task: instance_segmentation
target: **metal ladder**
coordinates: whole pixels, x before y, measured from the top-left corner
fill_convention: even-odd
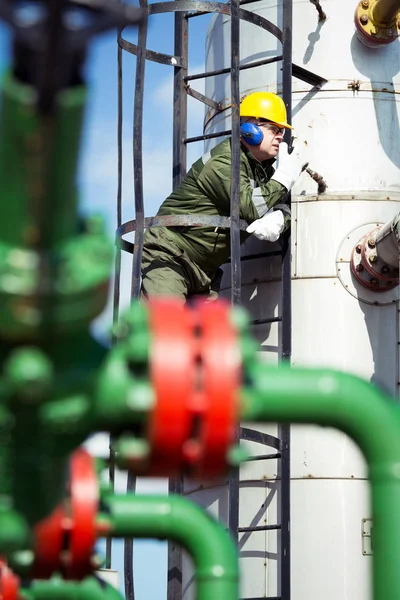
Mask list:
[[[261,432],[242,427],[239,430],[239,439],[255,442],[267,448],[272,448],[275,452],[265,451],[251,460],[279,459],[280,464],[279,473],[281,483],[279,512],[281,516],[281,523],[275,524],[241,527],[239,523],[239,469],[233,469],[230,474],[228,486],[229,490],[228,523],[232,535],[239,544],[239,534],[270,530],[280,530],[280,567],[279,580],[280,596],[269,600],[290,600],[290,427],[281,427],[279,439]],[[280,356],[285,360],[290,359],[291,351],[291,295],[290,238],[287,234],[284,240],[281,252],[265,253],[261,255],[245,257],[248,259],[267,258],[280,254],[282,258],[282,311],[281,316],[255,321],[254,324],[280,322],[282,339]],[[292,0],[283,0],[283,37],[284,41],[282,55],[265,61],[257,61],[257,65],[269,62],[283,61],[282,87],[284,100],[287,108],[289,123],[291,116],[291,95],[292,61],[291,38]],[[179,173],[176,185],[186,172],[185,157],[187,144],[200,139],[204,140],[211,136],[186,137],[186,126],[180,117],[186,110],[176,111],[174,131],[174,165],[184,165],[185,171]],[[182,600],[182,561],[180,548],[170,543],[169,548],[168,583],[168,600]],[[231,236],[231,279],[232,301],[235,305],[241,303],[241,286],[240,267],[241,257],[239,240]],[[175,101],[178,106],[185,102],[183,86],[193,78],[184,73],[180,73],[182,85],[175,85]],[[235,56],[239,56],[239,35],[234,32],[239,29],[232,22],[231,31],[231,66]],[[195,16],[182,13],[177,16],[176,24],[187,40],[187,19]],[[232,88],[238,87],[239,65],[231,69],[231,77],[238,79],[232,82]],[[239,7],[231,3],[231,19],[239,21]],[[171,482],[171,492],[182,492],[181,482]],[[232,114],[232,134],[237,126],[238,114]],[[178,33],[176,51],[182,51]],[[207,72],[195,77],[197,78],[211,76]],[[210,104],[209,99],[197,98],[205,103]],[[216,75],[230,69],[212,72]],[[250,600],[262,600],[257,597]],[[245,0],[239,5],[247,4]],[[174,172],[180,172],[178,167]],[[231,132],[224,132],[220,136]]]
[[[142,127],[145,63],[149,60],[172,66],[174,71],[173,176],[173,188],[178,185],[186,173],[186,144],[221,136],[231,135],[233,148],[239,148],[239,75],[241,70],[276,62],[282,63],[282,93],[290,122],[291,112],[292,75],[320,88],[324,80],[311,72],[292,64],[292,0],[283,0],[282,31],[264,18],[240,7],[258,0],[231,0],[226,4],[196,0],[179,0],[150,4],[145,0],[139,0],[147,15],[165,12],[175,12],[174,56],[151,51],[146,48],[147,30],[147,19],[139,26],[138,43],[134,44],[124,39],[122,30],[118,36],[118,81],[119,95],[118,144],[119,153],[118,170],[117,222],[114,303],[114,319],[118,318],[120,285],[121,251],[133,253],[131,296],[137,298],[140,292],[140,270],[144,227],[172,224],[171,217],[144,218],[142,147]],[[280,497],[281,522],[270,526],[239,527],[239,469],[232,470],[229,479],[229,528],[237,542],[241,533],[265,530],[280,530],[280,551],[279,596],[268,600],[290,600],[290,427],[280,427],[279,438],[246,428],[239,428],[239,438],[261,444],[276,451],[262,453],[251,460],[278,459],[280,463],[279,476],[281,482]],[[188,21],[207,12],[231,14],[231,68],[192,75],[188,75]],[[224,74],[231,73],[232,119],[232,130],[187,138],[187,94],[218,110],[219,104],[189,87],[189,81]],[[136,68],[134,110],[134,159],[135,219],[122,224],[122,51],[137,55]],[[243,225],[239,218],[239,166],[240,156],[238,150],[232,157],[232,185],[231,218],[208,217],[203,224],[212,225],[211,220],[215,218],[215,225],[231,227],[231,299],[233,304],[241,304],[241,270],[240,229]],[[283,237],[282,250],[250,256],[245,259],[266,258],[280,254],[282,273],[282,310],[279,316],[257,321],[253,324],[280,322],[281,326],[280,360],[291,360],[291,281],[290,232]],[[240,19],[253,23],[274,35],[282,44],[282,55],[239,66],[239,27]],[[168,600],[182,600],[182,551],[175,543],[170,543],[168,553]],[[125,545],[125,591],[127,600],[134,600],[132,543],[128,540]],[[181,493],[183,489],[182,481],[170,481],[170,492]],[[135,230],[134,244],[125,240],[122,236]],[[131,477],[127,487],[134,489],[134,481]],[[191,224],[189,219],[183,224],[181,215],[179,225]],[[245,600],[262,600],[258,598],[249,598]]]

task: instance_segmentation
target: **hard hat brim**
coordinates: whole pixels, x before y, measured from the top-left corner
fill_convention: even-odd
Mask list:
[[[287,123],[279,123],[275,121],[271,121],[272,124],[276,124],[278,126],[282,128],[287,128],[293,130],[294,128],[290,125]]]

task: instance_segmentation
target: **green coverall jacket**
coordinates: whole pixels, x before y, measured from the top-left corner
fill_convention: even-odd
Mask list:
[[[230,256],[230,228],[196,227],[160,227],[147,230],[144,237],[142,268],[142,290],[145,296],[154,295],[176,295],[185,299],[190,295],[212,293],[212,282],[218,269]],[[230,217],[231,157],[231,142],[229,138],[218,145],[195,162],[181,183],[162,204],[157,214],[161,216],[198,214]],[[240,218],[250,223],[264,215],[281,201],[287,193],[286,187],[271,179],[274,172],[273,160],[261,164],[242,143],[240,157]],[[241,242],[245,241],[250,234],[241,231]],[[279,204],[280,208],[288,215],[288,206]]]

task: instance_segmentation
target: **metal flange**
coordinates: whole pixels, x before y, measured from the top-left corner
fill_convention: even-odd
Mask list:
[[[383,20],[379,20],[376,15],[380,12],[376,10],[382,2],[381,0],[360,0],[355,11],[354,20],[358,36],[361,42],[370,47],[376,47],[389,44],[399,37],[400,33],[400,10],[389,16]]]
[[[149,375],[154,393],[154,403],[148,411],[144,424],[131,437],[124,435],[116,445],[116,453],[118,464],[139,474],[158,476],[173,476],[184,474],[197,478],[213,478],[223,475],[227,471],[239,416],[239,394],[241,379],[241,356],[239,335],[234,325],[229,304],[224,302],[198,302],[192,307],[184,305],[176,299],[153,298],[148,305],[148,312],[150,336],[149,361]],[[131,364],[133,374],[136,368]]]
[[[377,226],[374,230],[362,237],[353,249],[351,256],[350,264],[351,270],[355,278],[365,287],[375,292],[384,292],[395,288],[399,283],[399,270],[393,268],[382,260],[376,250],[376,237],[382,226]]]

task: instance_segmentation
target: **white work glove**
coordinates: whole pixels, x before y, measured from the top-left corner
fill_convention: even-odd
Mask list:
[[[278,166],[274,174],[271,179],[279,182],[289,191],[297,180],[303,170],[308,164],[304,159],[300,157],[300,144],[298,145],[298,149],[294,148],[291,154],[288,153],[288,146],[286,142],[281,142],[279,147]]]
[[[261,218],[256,220],[249,225],[246,230],[248,233],[252,233],[260,240],[273,242],[277,241],[284,228],[284,216],[282,211],[277,210],[269,212]]]

